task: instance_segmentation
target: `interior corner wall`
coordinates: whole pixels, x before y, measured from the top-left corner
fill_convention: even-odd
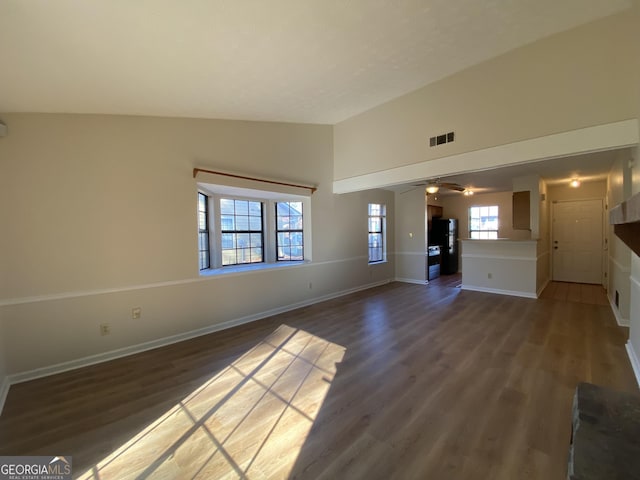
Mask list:
[[[637,118],[636,105],[640,96],[636,80],[639,70],[640,46],[634,37],[637,17],[624,12],[543,39],[474,66],[339,123],[334,128],[334,180],[347,179],[454,155],[575,130]],[[451,131],[455,132],[455,142],[429,148],[429,137]],[[474,165],[466,165],[466,170],[473,170]]]
[[[425,193],[423,188],[415,188],[406,192],[399,192],[395,194],[395,233],[396,247],[395,251],[396,265],[396,280],[414,283],[425,283],[427,279],[426,272],[426,256],[425,247],[426,243],[425,232],[426,228]]]
[[[393,260],[371,269],[367,254],[367,203],[385,203],[394,212],[394,193],[378,190],[341,195],[332,194],[333,162],[333,126],[215,120],[89,115],[2,114],[11,134],[0,140],[0,253],[0,317],[3,321],[4,353],[0,342],[0,371],[13,376],[73,363],[144,344],[245,321],[393,279],[395,273]],[[191,172],[195,166],[319,187],[311,200],[312,238],[312,262],[292,267],[201,277],[198,270],[196,208],[197,186]],[[110,323],[111,335],[99,336],[99,324]],[[142,317],[132,321],[132,307],[142,307]],[[389,248],[394,249],[393,230],[389,230]]]

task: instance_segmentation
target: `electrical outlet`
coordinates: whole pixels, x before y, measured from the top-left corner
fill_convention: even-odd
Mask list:
[[[132,309],[132,319],[137,319],[141,318],[141,307],[136,307]]]
[[[111,331],[111,329],[110,324],[106,323],[104,323],[99,325],[100,335],[103,336],[110,335]]]

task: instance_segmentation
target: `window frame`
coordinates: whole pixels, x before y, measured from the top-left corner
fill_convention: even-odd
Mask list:
[[[200,276],[257,270],[280,267],[293,266],[311,262],[311,239],[311,197],[299,195],[248,189],[236,189],[223,185],[204,183],[198,182],[198,192],[208,196],[209,224],[210,265],[208,269],[199,270]],[[237,200],[257,201],[262,203],[263,220],[263,261],[259,263],[245,263],[230,265],[222,265],[222,237],[220,203],[221,198]],[[276,232],[277,221],[275,211],[277,202],[298,202],[302,202],[303,218],[302,228],[303,242],[303,258],[299,260],[278,260],[276,248],[277,237]]]
[[[474,205],[469,207],[468,213],[469,237],[470,239],[483,240],[494,240],[499,238],[499,230],[500,226],[499,215],[500,212],[499,205]],[[496,228],[482,228],[482,217],[480,209],[484,208],[491,209],[496,208]],[[472,215],[472,209],[478,209],[478,220],[480,223],[480,228],[474,229],[472,227],[474,218]],[[485,239],[480,237],[483,233],[487,234]],[[477,233],[480,235],[475,236],[473,235]]]
[[[367,227],[368,233],[367,237],[368,255],[368,263],[371,264],[382,263],[387,261],[386,220],[386,204],[382,203],[374,203],[372,202],[367,204]],[[371,235],[379,235],[381,240],[381,246],[372,246],[371,241]],[[379,230],[371,230],[372,220],[378,217],[380,226]],[[380,258],[376,258],[372,260],[372,249],[380,250]],[[372,206],[379,206],[379,215],[372,215]]]
[[[201,271],[209,269],[211,265],[210,226],[209,228],[210,220],[209,196],[202,192],[198,191],[197,215],[198,217],[198,262],[199,270]],[[200,228],[200,214],[204,213],[205,222],[204,229]],[[202,259],[202,252],[206,252],[206,266],[203,266]],[[204,210],[201,210],[201,199],[204,199]],[[206,240],[203,244],[202,236],[206,236]],[[202,248],[204,244],[205,248]]]
[[[265,224],[264,220],[265,212],[265,206],[263,202],[255,199],[230,198],[226,196],[220,196],[216,201],[216,207],[220,210],[218,220],[216,224],[220,231],[221,245],[220,247],[221,263],[223,267],[262,263],[265,261],[265,245],[264,238]],[[251,215],[251,207],[247,204],[247,215],[237,213],[237,206],[236,202],[260,203],[260,229],[256,230],[251,227],[251,217],[256,217],[256,215]],[[247,250],[247,247],[238,247],[237,244],[239,235],[249,235],[249,256],[250,260],[247,262],[237,262],[239,251]],[[223,248],[222,239],[223,235],[235,235],[234,248]],[[222,213],[222,200],[232,201],[234,204],[234,214]],[[234,229],[226,229],[223,225],[222,217],[232,215],[234,219]],[[231,250],[235,251],[236,263],[224,263],[225,251]],[[247,216],[247,230],[237,228],[238,218]],[[260,246],[256,247],[252,246],[252,236],[260,234]],[[256,261],[252,261],[254,248],[260,248],[260,260]]]
[[[281,201],[275,200],[274,205],[275,231],[275,257],[277,262],[289,261],[296,262],[304,261],[304,202],[298,200],[296,201]],[[287,234],[298,233],[302,236],[300,247],[302,251],[301,258],[292,259],[291,256],[287,259],[281,259],[280,254],[279,233]],[[283,229],[279,228],[279,217],[285,217],[278,213],[278,204],[288,204],[289,213],[291,213],[291,203],[300,203],[300,222],[301,228],[291,229],[293,228]],[[289,243],[289,249],[290,253],[293,246]]]

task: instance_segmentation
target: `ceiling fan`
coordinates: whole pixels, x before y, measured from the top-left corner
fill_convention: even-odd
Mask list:
[[[442,188],[443,188],[459,192],[465,192],[466,188],[457,183],[449,182],[443,182],[438,178],[434,180],[428,180],[414,185],[417,186],[425,186],[427,194],[434,194],[438,192]]]

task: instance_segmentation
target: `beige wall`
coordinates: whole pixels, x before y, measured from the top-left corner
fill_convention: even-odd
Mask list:
[[[250,319],[280,309],[394,278],[394,260],[371,268],[367,261],[367,202],[381,202],[394,212],[394,193],[381,190],[342,195],[331,194],[333,171],[332,126],[205,120],[112,116],[21,114],[1,115],[11,133],[0,141],[0,220],[4,228],[0,240],[2,259],[0,281],[0,313],[4,327],[6,371],[13,374],[94,355],[195,330]],[[191,174],[195,166],[318,186],[312,198],[313,263],[291,268],[200,278],[197,264],[196,183]],[[110,322],[113,334],[101,338],[97,325]],[[131,308],[142,307],[142,319],[131,320]],[[389,251],[394,252],[393,222],[390,218]]]
[[[7,393],[8,386],[8,381],[5,358],[5,344],[7,341],[6,335],[4,333],[3,328],[2,313],[0,310],[0,412],[1,414],[5,396]]]
[[[397,193],[395,199],[395,209],[396,229],[395,233],[396,247],[396,278],[400,280],[419,283],[424,283],[426,279],[425,248],[426,243],[425,234],[425,193],[423,188],[416,188],[409,191]]]
[[[584,182],[577,188],[573,188],[567,185],[548,185],[548,197],[550,202],[557,201],[592,199],[603,199],[606,197],[607,187],[607,183],[606,179],[596,181]]]
[[[632,35],[638,19],[626,12],[544,39],[458,73],[335,125],[334,179],[339,180],[486,148],[637,117],[636,105],[639,94],[636,81],[640,46]],[[428,147],[429,136],[452,130],[456,132],[456,142],[433,148]],[[463,165],[462,170],[473,170],[474,164]]]

